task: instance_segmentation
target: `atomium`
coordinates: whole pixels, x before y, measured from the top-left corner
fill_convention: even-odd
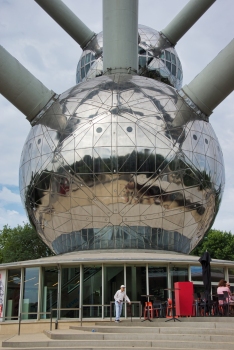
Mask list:
[[[174,47],[168,47],[167,49],[161,50],[159,54],[157,49],[162,38],[158,31],[143,25],[138,25],[138,32],[139,41],[138,46],[138,74],[152,79],[159,80],[174,87],[179,90],[182,86],[183,75],[181,63]],[[76,77],[76,84],[103,75],[103,33],[101,32],[95,36],[83,51],[77,66]]]
[[[224,169],[222,151],[211,125],[205,117],[196,113],[185,101],[174,88],[159,81],[137,75],[123,74],[113,74],[99,77],[79,84],[60,95],[56,102],[35,122],[28,136],[23,149],[20,166],[20,193],[31,222],[35,225],[39,234],[46,244],[56,253],[63,253],[76,250],[99,249],[122,249],[133,248],[168,250],[186,253],[190,252],[211,226],[217,213],[224,187]]]

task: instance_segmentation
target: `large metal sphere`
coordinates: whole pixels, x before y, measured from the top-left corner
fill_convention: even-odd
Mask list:
[[[182,86],[183,75],[180,61],[177,52],[173,47],[162,50],[159,57],[157,49],[160,44],[161,37],[158,31],[143,25],[138,25],[139,41],[138,48],[139,68],[139,74],[142,76],[149,77],[156,80],[160,80],[174,87],[179,90]],[[76,83],[78,83],[103,75],[103,33],[101,32],[90,42],[83,52],[77,65],[76,78]]]
[[[128,248],[159,249],[188,253],[192,250],[212,224],[218,210],[224,186],[224,170],[222,153],[217,139],[209,122],[203,120],[184,102],[175,89],[161,82],[139,76],[117,75],[103,76],[80,84],[63,93],[31,129],[23,149],[20,167],[20,193],[30,219],[43,239],[57,254],[76,250]]]

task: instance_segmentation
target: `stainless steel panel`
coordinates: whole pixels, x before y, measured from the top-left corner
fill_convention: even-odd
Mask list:
[[[222,151],[211,125],[189,107],[175,89],[161,82],[140,76],[120,75],[116,84],[115,75],[99,77],[76,86],[67,91],[55,102],[32,128],[23,149],[20,167],[20,193],[30,219],[35,225],[43,240],[57,253],[86,249],[125,248],[163,249],[187,253],[191,251],[210,227],[219,208],[224,186],[224,169]]]

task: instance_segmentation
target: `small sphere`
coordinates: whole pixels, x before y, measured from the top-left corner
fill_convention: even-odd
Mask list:
[[[164,82],[165,83],[174,87],[179,90],[182,87],[183,75],[181,63],[176,50],[172,47],[162,50],[160,56],[156,53],[159,41],[160,41],[160,35],[158,31],[143,25],[138,25],[139,40],[138,49],[139,75],[147,77]],[[103,34],[101,31],[84,50],[77,65],[76,78],[76,84],[103,75]]]

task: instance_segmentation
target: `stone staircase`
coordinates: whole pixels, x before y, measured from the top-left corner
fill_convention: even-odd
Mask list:
[[[48,348],[52,350],[56,349],[61,350],[75,349],[96,350],[100,349],[107,350],[127,350],[131,349],[148,350],[149,348],[158,349],[180,349],[207,350],[211,349],[234,350],[234,334],[233,330],[234,322],[234,318],[218,317],[203,317],[199,318],[182,318],[180,322],[165,322],[165,320],[157,319],[152,322],[144,321],[146,322],[124,320],[118,324],[114,322],[97,322],[91,326],[85,323],[81,326],[72,326],[68,329],[64,330],[59,329],[38,334],[25,334],[10,337],[2,343],[2,349],[14,350],[18,349],[25,350],[33,349],[40,350]]]

